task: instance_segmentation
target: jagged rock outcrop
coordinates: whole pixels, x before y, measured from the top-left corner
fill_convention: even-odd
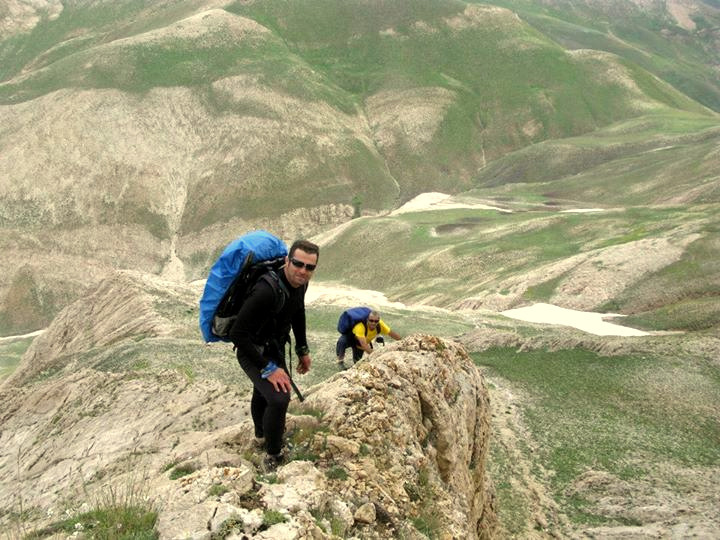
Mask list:
[[[368,538],[422,538],[421,532],[439,538],[491,538],[496,526],[493,492],[486,479],[485,466],[490,431],[488,394],[480,374],[460,345],[428,335],[414,335],[377,353],[369,359],[311,389],[300,411],[307,414],[289,417],[290,456],[300,458],[277,469],[277,483],[252,482],[253,465],[248,463],[208,462],[203,456],[207,448],[185,456],[186,462],[208,464],[175,484],[165,481],[163,490],[165,503],[159,519],[161,538],[206,538],[212,532],[231,532],[251,538],[331,538],[331,533]],[[251,452],[252,429],[249,422],[235,430],[229,429],[214,445],[213,452],[219,447],[232,448],[247,457]],[[284,522],[262,527],[262,516],[267,510],[281,513]],[[209,495],[213,492],[225,492],[220,498]],[[250,460],[260,459],[257,450]]]
[[[90,508],[108,492],[138,496],[158,511],[157,529],[161,538],[208,538],[218,534],[252,538],[330,538],[335,535],[371,538],[422,538],[425,533],[440,538],[491,538],[496,527],[493,491],[486,478],[485,467],[490,430],[488,393],[480,373],[459,344],[428,335],[415,335],[387,346],[356,366],[306,390],[306,402],[292,409],[287,430],[289,461],[272,475],[262,474],[262,452],[253,446],[247,387],[227,385],[168,366],[160,370],[123,364],[107,351],[94,358],[90,352],[105,349],[115,352],[112,342],[101,348],[94,329],[80,331],[71,313],[66,313],[28,353],[23,369],[34,372],[32,378],[13,377],[0,388],[1,429],[0,434],[0,490],[12,496],[2,501],[0,523],[7,528],[25,533]],[[84,321],[86,307],[94,303],[111,312],[116,304],[134,307],[124,317],[137,319],[137,326],[127,331],[131,341],[154,327],[157,336],[143,339],[169,346],[171,336],[178,333],[157,311],[157,301],[142,304],[138,277],[125,272],[104,283],[92,297],[70,308]],[[20,504],[29,516],[19,529],[13,517]],[[55,361],[33,370],[28,359],[38,360],[45,355]],[[203,361],[210,362],[213,356],[202,347]],[[193,471],[177,479],[173,471]],[[125,325],[119,314],[114,322],[121,328]],[[279,523],[267,522],[271,514]]]
[[[79,355],[94,348],[107,346],[126,338],[137,335],[154,336],[169,335],[173,325],[170,321],[160,316],[153,306],[158,294],[167,295],[171,291],[180,296],[186,296],[186,302],[194,301],[186,287],[135,272],[125,271],[115,273],[104,280],[85,297],[64,309],[45,332],[35,340],[25,355],[21,364],[7,382],[8,386],[18,386],[40,374],[47,369],[56,370]]]
[[[117,492],[125,492],[124,473],[160,470],[175,457],[175,449],[191,446],[209,433],[241,422],[246,416],[245,407],[237,407],[245,388],[234,383],[226,355],[203,346],[193,323],[192,334],[186,325],[196,321],[193,310],[199,293],[191,287],[175,285],[153,276],[121,271],[101,283],[93,292],[64,309],[43,335],[36,338],[12,376],[0,384],[0,494],[0,530],[21,534],[54,521],[69,506],[96,503],[95,495],[109,486]],[[215,371],[214,378],[181,362],[187,356],[206,370]]]

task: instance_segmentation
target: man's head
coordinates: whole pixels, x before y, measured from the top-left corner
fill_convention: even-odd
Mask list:
[[[373,310],[369,314],[367,320],[368,328],[371,329],[376,329],[379,323],[380,319],[380,315],[378,311]]]
[[[319,257],[319,246],[306,240],[297,240],[292,245],[286,258],[285,271],[286,278],[291,286],[296,288],[306,284],[311,278],[316,267]]]

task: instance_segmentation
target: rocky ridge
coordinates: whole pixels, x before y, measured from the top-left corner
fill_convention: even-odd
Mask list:
[[[309,390],[307,400],[289,420],[288,435],[316,459],[291,461],[277,470],[277,484],[254,480],[258,455],[252,447],[252,428],[250,422],[227,429],[183,456],[187,462],[203,462],[203,467],[175,483],[161,479],[163,502],[158,528],[163,538],[188,537],[197,538],[225,527],[225,531],[254,538],[261,526],[263,510],[274,510],[286,516],[285,522],[272,526],[257,537],[274,538],[331,538],[331,533],[368,538],[418,537],[417,520],[425,520],[439,538],[490,538],[497,527],[492,487],[486,479],[484,464],[487,456],[489,435],[488,395],[482,380],[461,346],[430,336],[415,335]],[[220,499],[207,495],[211,486],[230,487]],[[250,461],[238,458],[238,454],[249,457]]]
[[[101,283],[97,290],[64,310],[44,334],[36,339],[13,376],[0,385],[0,491],[9,494],[0,504],[0,525],[21,535],[83,510],[110,492],[143,495],[143,503],[157,507],[160,538],[207,538],[222,531],[252,537],[331,538],[331,530],[370,538],[417,537],[420,522],[445,538],[488,538],[496,526],[493,490],[484,473],[490,434],[488,393],[481,376],[459,343],[427,335],[414,335],[389,346],[353,368],[306,389],[306,402],[292,408],[287,434],[292,461],[281,467],[273,477],[262,476],[261,452],[253,447],[249,408],[249,385],[238,373],[229,348],[203,346],[187,328],[198,291],[134,273],[124,271]],[[262,521],[267,511],[279,512],[285,520],[269,528]],[[189,351],[191,364],[179,364],[184,350]],[[192,472],[178,479],[172,474],[179,469]],[[20,524],[15,517],[21,508],[26,517]]]

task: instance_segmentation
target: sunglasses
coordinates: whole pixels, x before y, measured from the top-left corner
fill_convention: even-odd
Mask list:
[[[379,323],[379,319],[368,319],[368,323]]]
[[[311,264],[305,263],[294,258],[289,259],[292,265],[299,269],[305,268],[309,271],[311,272],[315,270],[317,265],[315,264]]]

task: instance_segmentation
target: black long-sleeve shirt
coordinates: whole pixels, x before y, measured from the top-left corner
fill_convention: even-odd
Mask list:
[[[237,356],[247,358],[261,370],[272,360],[278,365],[284,365],[284,345],[290,329],[292,328],[296,347],[307,347],[306,324],[304,301],[306,285],[294,289],[288,282],[283,269],[277,272],[289,293],[281,310],[275,315],[274,310],[276,295],[271,284],[262,278],[251,288],[229,333],[229,337],[237,349]],[[264,347],[264,357],[262,350],[257,347]]]

